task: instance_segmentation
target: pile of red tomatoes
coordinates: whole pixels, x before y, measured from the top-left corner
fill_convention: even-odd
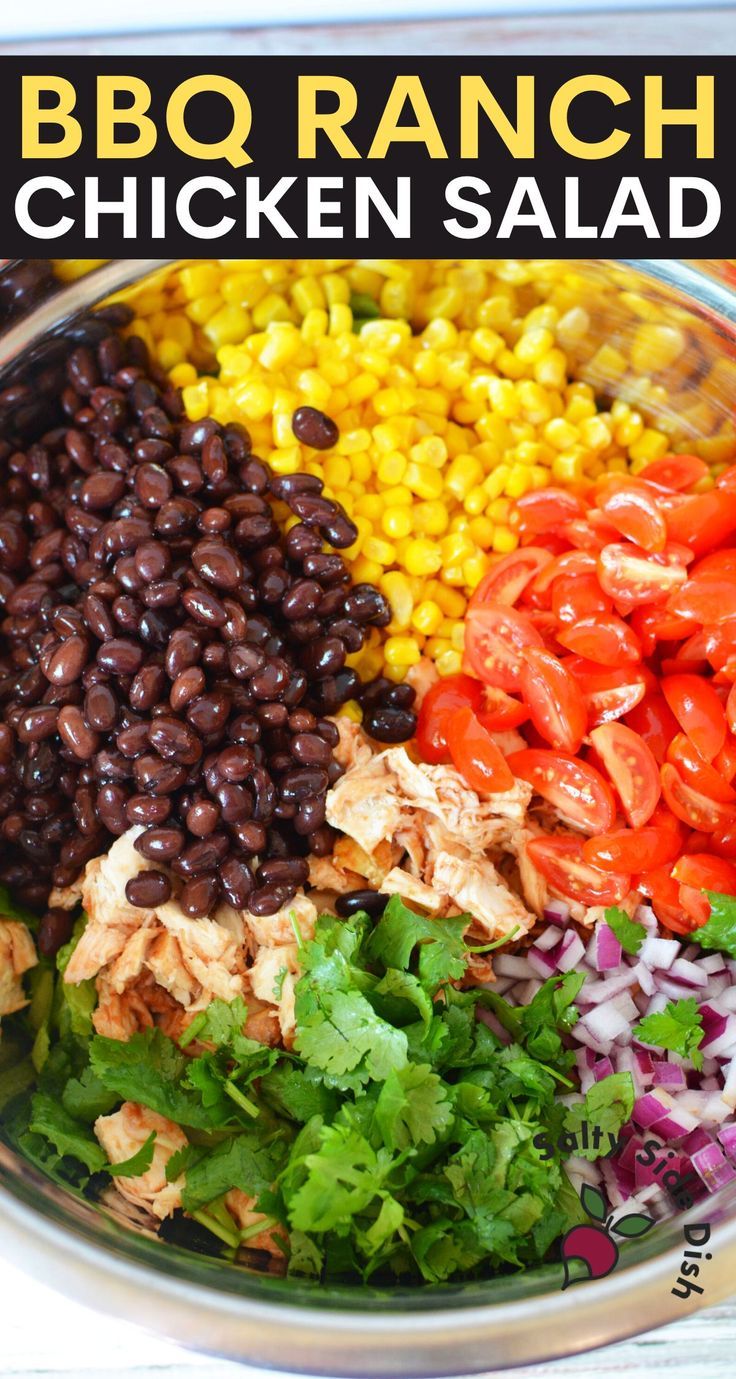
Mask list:
[[[651,464],[637,477],[611,475],[587,492],[548,487],[520,498],[515,512],[521,543],[516,552],[498,561],[476,589],[466,614],[465,673],[437,682],[424,699],[416,735],[420,756],[429,763],[452,760],[474,790],[508,791],[516,777],[528,781],[573,831],[534,839],[527,848],[534,863],[556,892],[589,905],[618,903],[634,888],[650,898],[661,923],[682,934],[706,922],[710,909],[705,889],[736,895],[736,465],[705,492],[692,493],[709,472],[699,457],[673,454]],[[518,728],[528,745],[504,756],[492,734]]]

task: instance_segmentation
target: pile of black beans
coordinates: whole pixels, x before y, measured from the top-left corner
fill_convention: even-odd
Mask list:
[[[335,836],[325,821],[326,792],[342,773],[333,753],[339,736],[330,716],[349,698],[363,701],[367,731],[382,742],[404,742],[415,730],[412,689],[381,679],[363,685],[345,659],[361,648],[371,627],[386,625],[391,613],[381,593],[369,584],[353,585],[339,550],[353,543],[357,531],[340,505],[324,497],[320,480],[306,473],[279,477],[252,454],[248,433],[238,425],[186,420],[179,395],[150,363],[144,342],[112,333],[95,345],[72,349],[57,400],[58,424],[24,443],[0,442],[0,879],[19,899],[41,911],[53,886],[72,883],[87,862],[133,825],[144,826],[136,842],[142,869],[127,885],[128,901],[143,908],[164,902],[171,893],[169,870],[181,879],[180,903],[188,916],[207,916],[220,899],[264,916],[286,904],[308,876],[307,854],[328,854]],[[302,408],[294,417],[295,434],[322,449],[337,439],[334,421]],[[50,910],[41,924],[41,947],[51,953],[68,934],[64,912]],[[299,520],[284,534],[289,509]]]

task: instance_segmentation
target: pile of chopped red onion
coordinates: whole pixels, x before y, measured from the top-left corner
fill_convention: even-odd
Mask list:
[[[696,1177],[687,1187],[692,1198],[718,1190],[736,1178],[736,960],[658,935],[657,920],[649,906],[640,905],[633,917],[649,931],[636,956],[626,954],[602,914],[586,942],[570,920],[568,908],[563,901],[551,903],[545,911],[547,926],[524,953],[496,955],[494,990],[513,1004],[528,1004],[545,979],[574,970],[586,976],[576,1003],[580,1017],[571,1034],[583,1094],[595,1082],[615,1073],[630,1072],[636,1098],[631,1122],[622,1130],[623,1147],[612,1157],[591,1162],[577,1157],[568,1160],[568,1171],[576,1188],[584,1181],[603,1186],[614,1209],[633,1198],[653,1211],[672,1211],[655,1171],[659,1155],[649,1165],[637,1161],[646,1141],[659,1140],[664,1154],[674,1150],[666,1165],[683,1176],[693,1171]],[[703,1021],[702,1070],[695,1070],[691,1061],[671,1052],[653,1048],[638,1041],[633,1029],[644,1016],[664,1010],[668,1002],[695,996]]]

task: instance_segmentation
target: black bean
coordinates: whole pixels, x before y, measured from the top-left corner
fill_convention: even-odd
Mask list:
[[[215,906],[219,893],[219,883],[215,875],[202,875],[187,881],[183,888],[179,897],[179,902],[185,914],[194,918],[206,917]]]
[[[74,920],[73,911],[55,907],[46,911],[40,922],[37,941],[39,950],[42,956],[49,958],[54,958],[62,946],[68,942],[71,937]]]
[[[179,856],[185,843],[185,831],[175,826],[151,826],[136,838],[134,844],[135,849],[148,860],[167,862]]]
[[[224,863],[219,873],[223,892],[228,903],[237,910],[245,909],[248,899],[254,888],[254,880],[252,871],[246,863],[236,858],[231,856]]]
[[[125,887],[125,893],[128,903],[136,908],[153,909],[166,903],[170,898],[172,889],[170,880],[165,874],[155,869],[141,871],[134,877],[128,880]]]
[[[132,796],[126,801],[125,810],[128,823],[132,825],[140,824],[144,825],[161,824],[165,822],[171,813],[171,800],[165,796],[154,796],[138,794]]]
[[[405,741],[412,736],[416,728],[416,715],[407,709],[388,706],[383,708],[376,708],[366,715],[363,726],[368,735],[380,741],[394,743]]]
[[[321,637],[303,649],[301,659],[303,668],[310,679],[320,680],[335,675],[345,665],[346,653],[343,643],[335,637]]]
[[[285,775],[280,784],[280,793],[284,800],[299,803],[311,796],[321,794],[327,789],[328,781],[327,772],[317,767],[302,767],[291,770]]]
[[[291,740],[291,751],[299,765],[323,767],[327,766],[332,759],[332,750],[330,746],[322,737],[315,733],[298,733]]]
[[[363,889],[341,894],[337,898],[335,902],[335,910],[340,917],[348,918],[359,912],[365,912],[372,918],[378,918],[384,911],[388,902],[389,896],[380,892],[368,889]]]
[[[374,586],[367,584],[356,584],[344,598],[343,609],[346,617],[358,624],[368,623],[378,626],[385,626],[391,621],[391,610],[387,600]]]
[[[163,715],[155,718],[148,730],[149,740],[160,756],[187,765],[193,765],[202,756],[202,747],[200,739],[191,726],[173,717]]]
[[[257,916],[266,916],[276,913],[292,900],[296,890],[296,886],[288,884],[272,884],[262,886],[252,892],[249,898],[248,905],[250,912]]]
[[[292,428],[297,439],[314,449],[321,450],[329,449],[335,446],[339,438],[339,430],[333,419],[315,408],[308,406],[302,406],[295,411],[292,418]]]

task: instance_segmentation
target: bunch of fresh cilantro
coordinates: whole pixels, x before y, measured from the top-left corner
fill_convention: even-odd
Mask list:
[[[361,913],[347,921],[323,915],[310,942],[299,939],[300,978],[296,988],[296,1036],[293,1050],[271,1049],[244,1036],[245,1005],[216,1001],[191,1024],[184,1041],[208,1050],[193,1057],[156,1029],[121,1043],[93,1032],[94,986],[66,987],[47,961],[36,970],[31,1010],[14,1019],[11,1038],[25,1044],[26,1056],[0,1077],[0,1122],[5,1135],[56,1180],[92,1196],[111,1171],[92,1129],[95,1119],[131,1099],[171,1119],[184,1129],[189,1143],[166,1166],[169,1181],[185,1173],[182,1209],[231,1252],[265,1227],[261,1223],[240,1234],[223,1201],[233,1187],[254,1198],[293,1273],[316,1279],[435,1282],[530,1266],[547,1258],[554,1241],[582,1216],[556,1147],[571,1111],[559,1097],[575,1090],[566,1035],[577,1018],[574,1002],[584,978],[574,972],[548,980],[526,1008],[513,1008],[490,990],[457,990],[470,953],[463,940],[468,918],[426,919],[393,897],[377,924]],[[631,1108],[618,1083],[607,1098],[604,1082],[596,1085],[612,1129],[619,1129]],[[151,1163],[154,1136],[122,1170],[139,1174]],[[542,1134],[556,1146],[552,1157],[543,1156],[533,1142]],[[62,973],[82,930],[80,925],[57,965]]]

